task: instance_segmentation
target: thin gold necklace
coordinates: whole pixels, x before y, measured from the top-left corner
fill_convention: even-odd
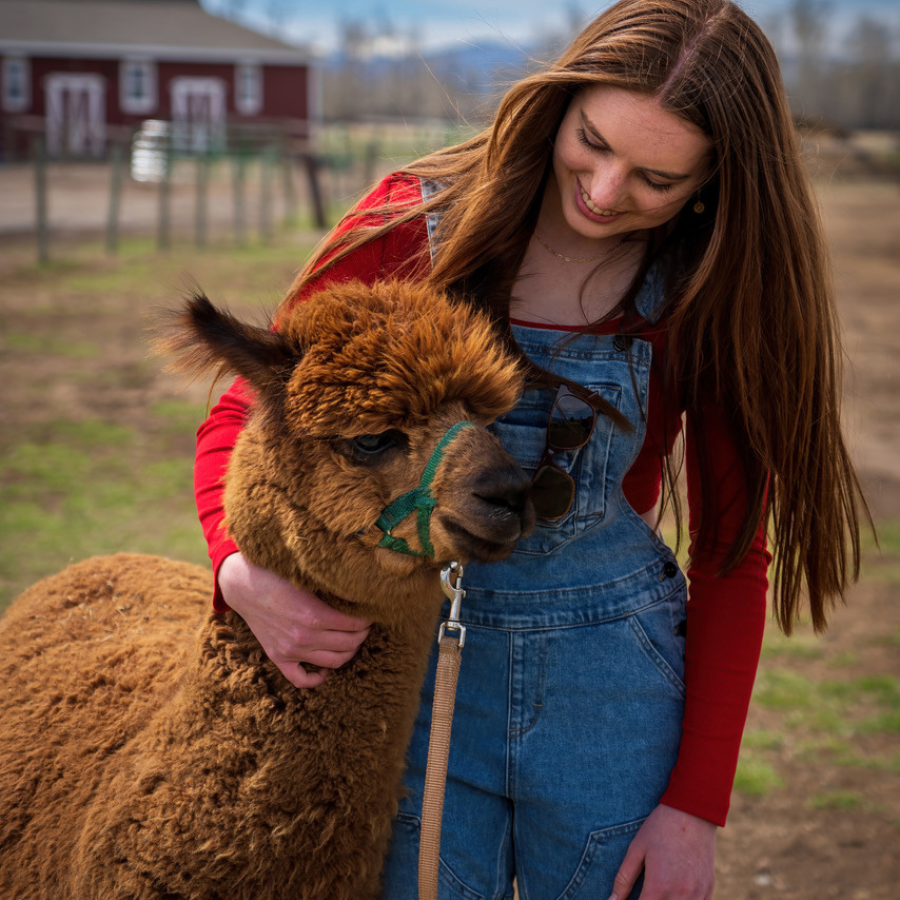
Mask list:
[[[622,243],[620,241],[607,251],[597,255],[587,257],[575,258],[566,256],[554,250],[541,236],[537,231],[532,232],[539,242],[546,250],[559,259],[568,263],[578,263],[596,261],[603,259],[609,256]]]

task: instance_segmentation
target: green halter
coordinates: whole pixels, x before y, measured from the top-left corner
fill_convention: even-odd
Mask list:
[[[463,428],[475,427],[471,422],[463,421],[451,427],[443,436],[435,448],[426,466],[419,486],[395,499],[381,514],[375,525],[385,532],[378,546],[408,555],[421,556],[434,556],[434,549],[430,539],[430,526],[431,514],[437,503],[430,489],[431,482],[449,444]],[[417,551],[411,548],[405,539],[391,535],[391,530],[413,512],[417,510],[417,532],[423,550]]]

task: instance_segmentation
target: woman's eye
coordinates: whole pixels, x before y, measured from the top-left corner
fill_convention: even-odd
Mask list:
[[[577,135],[580,142],[589,148],[595,151],[602,151],[606,149],[605,145],[596,144],[589,139],[584,129],[578,129]]]
[[[362,435],[351,440],[351,444],[354,450],[361,454],[368,456],[380,454],[398,445],[397,434],[394,430],[379,434],[369,435]]]
[[[658,192],[664,193],[669,191],[675,186],[670,183],[657,183],[645,177],[644,180],[647,185]]]

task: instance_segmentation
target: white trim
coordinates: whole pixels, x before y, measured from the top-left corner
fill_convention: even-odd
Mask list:
[[[120,61],[119,68],[119,103],[121,111],[128,114],[145,115],[152,113],[157,109],[158,101],[157,76],[157,66],[152,60],[127,58]],[[138,98],[129,92],[132,82],[132,72],[139,69],[141,73],[140,77],[143,81],[144,93]]]
[[[5,56],[2,61],[2,108],[4,112],[16,113],[26,111],[32,107],[31,73],[30,60],[24,56]],[[21,96],[11,96],[8,89],[15,81],[15,76],[10,71],[20,67],[19,73],[21,92]]]
[[[124,55],[129,58],[143,56],[158,60],[192,62],[216,62],[233,64],[252,56],[255,61],[269,65],[309,65],[309,55],[300,49],[296,52],[239,47],[229,48],[192,47],[186,46],[125,44],[48,42],[5,40],[0,39],[0,53],[7,55],[24,55],[60,58],[106,58],[121,59]]]
[[[51,73],[43,80],[46,104],[46,128],[48,153],[53,156],[63,153],[79,156],[89,155],[99,158],[104,153],[106,136],[105,101],[106,80],[96,73]]]
[[[264,88],[262,67],[256,63],[244,62],[236,65],[234,71],[234,93],[235,109],[240,115],[253,116],[260,114],[264,106],[263,90]]]
[[[169,84],[175,147],[180,150],[192,152],[206,152],[223,146],[226,138],[226,108],[227,86],[223,78],[180,76],[172,79]]]

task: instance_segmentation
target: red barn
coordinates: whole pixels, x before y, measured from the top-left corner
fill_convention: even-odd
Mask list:
[[[30,131],[45,130],[48,151],[53,156],[103,157],[112,132],[135,128],[146,119],[170,120],[187,149],[203,150],[223,145],[228,126],[272,125],[298,138],[307,135],[311,115],[312,71],[304,51],[205,13],[198,0],[0,0],[0,158],[23,152]]]

